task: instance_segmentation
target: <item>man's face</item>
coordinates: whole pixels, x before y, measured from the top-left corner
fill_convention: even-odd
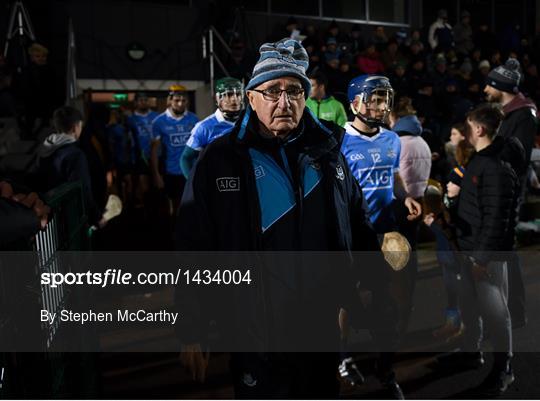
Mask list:
[[[390,106],[388,103],[388,98],[385,93],[381,93],[375,92],[365,102],[361,102],[359,96],[356,97],[353,103],[354,108],[362,115],[370,119],[374,119],[382,121],[389,110]]]
[[[32,53],[31,52],[30,57],[31,61],[37,65],[43,65],[47,64],[47,53],[39,51],[37,51]]]
[[[486,95],[486,99],[488,102],[497,103],[501,103],[502,101],[502,92],[499,90],[489,85],[486,85],[484,92]]]
[[[138,98],[136,102],[136,109],[139,111],[144,112],[148,110],[149,108],[149,99],[147,98]]]
[[[82,130],[83,125],[82,121],[80,121],[76,123],[74,127],[74,136],[77,141],[80,137]]]
[[[468,142],[474,147],[476,147],[478,140],[480,137],[482,133],[482,126],[481,126],[477,123],[469,118],[467,118],[466,123],[465,136]]]
[[[315,99],[322,99],[325,95],[325,90],[324,85],[319,84],[315,79],[311,79],[312,88],[310,94],[310,98]]]
[[[182,95],[175,95],[171,98],[170,103],[170,107],[175,114],[179,115],[184,113],[186,109],[188,104],[188,100],[186,96]]]
[[[284,137],[297,127],[301,119],[305,106],[305,99],[303,94],[294,100],[283,91],[277,100],[272,100],[260,93],[253,90],[246,93],[251,107],[257,114],[260,124],[269,132],[276,136]],[[274,92],[288,90],[297,92],[303,90],[299,79],[291,77],[285,77],[268,81],[258,86],[255,90],[262,91],[269,91]]]
[[[216,95],[218,107],[221,110],[227,112],[236,112],[241,110],[242,106],[242,92],[232,90],[222,93]]]

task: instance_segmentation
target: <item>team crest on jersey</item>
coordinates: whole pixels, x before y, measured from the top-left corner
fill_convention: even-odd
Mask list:
[[[239,192],[240,190],[240,178],[238,177],[221,177],[216,179],[217,188],[219,192]]]
[[[344,171],[341,165],[338,164],[336,167],[336,178],[342,181],[346,178],[345,177]]]
[[[397,154],[393,149],[390,149],[387,153],[387,157],[392,159],[396,158]]]
[[[259,165],[254,168],[254,174],[256,179],[258,179],[262,178],[266,175],[264,169],[262,165]]]

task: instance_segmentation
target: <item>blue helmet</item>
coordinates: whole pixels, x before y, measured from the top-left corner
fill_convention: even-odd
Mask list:
[[[389,80],[387,77],[380,75],[366,75],[368,74],[356,77],[349,83],[348,90],[348,99],[351,105],[351,108],[355,116],[359,118],[366,124],[371,127],[379,126],[384,124],[387,117],[393,106],[394,92]],[[371,98],[375,93],[383,97],[385,107],[383,110],[383,116],[378,118],[360,114],[358,109],[353,104],[358,97],[360,102],[365,103],[369,106]]]

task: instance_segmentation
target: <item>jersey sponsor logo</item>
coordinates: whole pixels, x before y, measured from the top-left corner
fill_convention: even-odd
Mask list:
[[[392,188],[392,166],[388,165],[384,166],[378,166],[370,168],[358,169],[358,175],[361,180],[361,186],[363,190],[368,191],[378,190]],[[369,170],[366,176],[365,172]]]
[[[264,169],[262,165],[259,165],[254,168],[254,174],[256,179],[258,179],[262,178],[266,175]]]
[[[365,158],[363,154],[359,153],[354,153],[348,158],[352,161],[355,161],[364,160]]]
[[[344,171],[341,165],[339,163],[336,167],[336,178],[342,181],[346,178],[345,177]]]
[[[174,134],[170,135],[170,142],[172,146],[176,147],[185,146],[186,143],[189,137],[188,133],[183,133],[179,134]]]
[[[216,179],[217,188],[219,192],[239,192],[240,190],[240,178],[238,177],[221,177]]]

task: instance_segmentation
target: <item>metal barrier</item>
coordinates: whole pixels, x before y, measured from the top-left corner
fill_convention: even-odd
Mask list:
[[[55,338],[65,336],[73,341],[87,341],[81,337],[81,333],[63,330],[60,324],[48,325],[38,322],[30,322],[20,305],[33,304],[32,308],[38,307],[56,312],[82,301],[72,299],[69,292],[62,285],[55,288],[41,285],[39,279],[41,272],[70,272],[73,266],[63,265],[57,256],[59,251],[89,251],[91,247],[88,232],[88,221],[85,211],[81,183],[66,183],[44,195],[44,201],[53,209],[50,219],[45,229],[29,240],[12,246],[10,250],[23,251],[35,260],[35,269],[31,271],[22,271],[16,268],[0,269],[0,340],[8,338],[16,338],[18,332],[35,333],[35,340],[41,342],[49,352],[45,353],[20,353],[16,352],[0,354],[0,398],[44,396],[55,397],[69,395],[81,391],[90,394],[89,386],[95,389],[95,383],[87,377],[95,374],[93,367],[93,356],[55,352]]]

